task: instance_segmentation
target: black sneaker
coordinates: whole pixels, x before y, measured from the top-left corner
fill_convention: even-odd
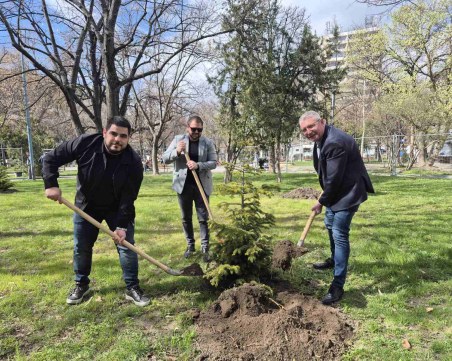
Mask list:
[[[188,258],[194,254],[195,253],[195,249],[194,245],[189,245],[184,253],[184,258]]]
[[[75,287],[71,290],[66,300],[67,305],[68,304],[80,304],[82,301],[85,295],[86,295],[90,292],[89,285],[87,284],[76,283]]]
[[[138,286],[134,286],[129,289],[126,290],[125,294],[125,298],[128,300],[133,301],[135,305],[143,307],[146,306],[150,303],[150,298],[144,295],[144,293],[140,287]]]
[[[202,247],[203,261],[207,263],[211,262],[212,259],[210,254],[209,251],[208,247]]]

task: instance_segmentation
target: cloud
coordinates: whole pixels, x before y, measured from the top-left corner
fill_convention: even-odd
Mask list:
[[[347,31],[364,24],[366,16],[379,14],[383,9],[380,7],[371,7],[365,4],[359,3],[354,0],[320,0],[316,1],[300,0],[282,0],[281,4],[285,6],[297,6],[305,8],[310,20],[310,23],[314,31],[316,31],[318,35],[322,35],[325,33],[326,23],[336,21],[343,31]]]

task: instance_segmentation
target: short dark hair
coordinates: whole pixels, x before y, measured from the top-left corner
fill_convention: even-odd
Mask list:
[[[188,118],[187,122],[187,126],[189,126],[192,121],[196,121],[195,122],[200,124],[203,125],[203,121],[200,116],[196,115],[192,115]]]
[[[107,130],[113,125],[115,125],[119,127],[124,127],[128,129],[128,133],[130,136],[131,130],[131,125],[130,123],[125,117],[121,116],[113,116],[108,119],[106,126],[106,130]]]

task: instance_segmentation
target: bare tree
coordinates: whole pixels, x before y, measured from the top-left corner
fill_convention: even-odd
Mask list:
[[[149,144],[151,148],[151,161],[153,174],[159,174],[158,161],[158,154],[162,144],[162,136],[171,124],[183,114],[189,112],[193,102],[199,95],[194,81],[188,77],[192,72],[205,58],[199,54],[200,43],[197,47],[193,47],[190,53],[180,54],[175,60],[159,73],[146,82],[140,93],[136,93],[136,100],[142,116],[145,120],[146,127],[150,134],[149,140]]]
[[[409,3],[413,4],[414,2],[410,0],[356,0],[357,2],[374,6],[392,6],[392,7],[400,5],[405,3]]]
[[[396,116],[411,128],[410,132],[419,134],[431,132],[444,135],[432,144],[427,144],[422,137],[418,137],[418,144],[414,144],[416,137],[410,137],[410,148],[412,152],[416,147],[420,149],[418,161],[422,165],[433,164],[446,138],[451,122],[450,110],[451,70],[450,56],[451,52],[451,32],[450,23],[451,13],[450,0],[422,0],[403,6],[392,14],[392,21],[387,27],[387,31],[380,31],[369,37],[365,35],[356,37],[349,49],[351,63],[358,72],[360,77],[380,90],[380,96],[376,97],[378,109],[374,107],[376,112],[386,118],[384,109],[390,117]],[[416,158],[411,153],[411,158]]]
[[[102,118],[104,107],[107,116],[126,113],[133,84],[152,75],[159,73],[182,53],[190,52],[198,41],[232,31],[233,28],[218,30],[219,19],[214,3],[200,2],[185,4],[183,0],[132,0],[128,1],[114,0],[61,0],[57,2],[48,0],[10,0],[0,2],[0,32],[11,44],[31,62],[32,66],[54,82],[64,95],[75,128],[78,134],[85,132],[86,128],[82,123],[80,113],[85,113],[98,131],[102,128]],[[125,73],[118,63],[125,58],[129,59],[131,66]]]

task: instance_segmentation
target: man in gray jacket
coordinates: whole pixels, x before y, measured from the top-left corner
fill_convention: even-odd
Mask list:
[[[207,198],[212,192],[213,186],[211,170],[216,168],[217,157],[215,147],[212,141],[205,137],[201,136],[203,129],[203,120],[198,116],[191,116],[187,122],[187,134],[183,135],[177,135],[173,140],[163,155],[163,160],[166,164],[174,162],[173,184],[172,188],[177,192],[179,204],[181,211],[182,223],[187,243],[187,248],[184,254],[185,259],[189,257],[195,252],[195,243],[192,219],[193,211],[193,203],[195,204],[198,220],[200,227],[201,247],[204,261],[210,261],[209,252],[209,243],[208,212],[194,178],[193,172],[197,173]],[[190,160],[187,162],[184,152],[188,152]]]

